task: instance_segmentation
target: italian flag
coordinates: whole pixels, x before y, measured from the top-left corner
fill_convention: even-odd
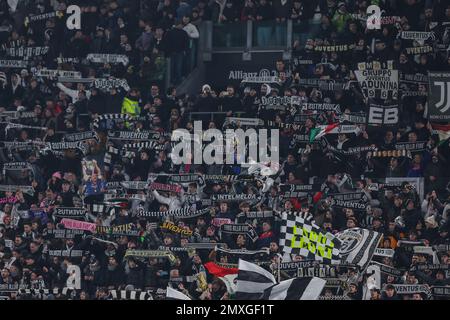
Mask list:
[[[434,133],[438,134],[440,142],[439,144],[441,144],[450,138],[450,124],[435,124],[431,123]]]
[[[317,140],[322,137],[324,136],[334,129],[339,126],[339,123],[336,123],[325,126],[319,126],[315,128],[312,129],[310,135],[310,140],[311,144],[314,140]]]
[[[236,285],[234,281],[238,274],[239,270],[238,268],[225,268],[218,265],[212,262],[207,262],[209,263],[204,264],[209,273],[217,277],[222,280],[225,284],[227,288],[227,290],[230,294],[234,294],[236,291]]]

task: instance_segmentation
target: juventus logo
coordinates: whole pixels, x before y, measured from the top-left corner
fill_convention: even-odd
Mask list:
[[[450,109],[450,82],[436,81],[435,80],[434,85],[440,87],[440,99],[438,103],[434,106],[442,113],[446,113],[445,112]]]

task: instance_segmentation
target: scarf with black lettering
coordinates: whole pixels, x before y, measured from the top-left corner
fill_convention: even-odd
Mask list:
[[[396,157],[394,158],[402,157],[406,157],[411,158],[411,152],[405,149],[401,150],[391,150],[375,151],[372,153],[372,157],[376,157],[385,158],[385,157],[389,158]]]
[[[340,150],[330,145],[328,145],[328,148],[331,152],[339,154],[348,156],[355,155],[360,153],[371,152],[375,151],[378,149],[374,146],[367,146],[351,147],[346,150]]]
[[[403,270],[396,268],[380,263],[376,261],[373,261],[369,264],[378,266],[381,272],[388,275],[398,278],[402,277],[404,270]]]
[[[344,52],[352,50],[355,48],[355,45],[341,44],[339,45],[315,45],[313,48],[314,51],[319,52],[330,52],[328,53],[335,52]]]
[[[97,226],[97,227],[96,231],[98,235],[100,235],[119,236],[139,236],[139,230],[136,229],[133,223],[130,223],[126,224],[118,225],[110,227],[106,226]]]
[[[54,69],[40,69],[35,72],[35,76],[37,77],[48,78],[55,78],[59,77],[66,78],[80,79],[82,76],[81,72],[75,71],[58,70]]]
[[[24,193],[28,194],[32,196],[33,195],[35,191],[33,187],[32,186],[24,185],[0,185],[0,192],[17,192],[15,191],[20,190]]]
[[[161,229],[169,231],[175,233],[180,234],[183,236],[188,236],[188,237],[193,235],[193,232],[187,229],[189,228],[185,227],[180,227],[169,221],[165,221],[160,227]]]
[[[28,58],[33,57],[45,55],[49,52],[50,47],[46,46],[44,47],[20,47],[6,48],[5,50],[7,55],[11,57],[19,57],[28,60]]]
[[[176,219],[187,219],[200,216],[210,212],[210,209],[208,208],[203,209],[194,211],[192,208],[183,208],[175,210],[156,212],[145,211],[145,210],[141,208],[136,212],[135,216],[141,218],[158,218],[173,217]]]
[[[119,140],[140,140],[144,141],[151,140],[159,140],[161,136],[159,132],[147,131],[109,131],[108,134],[108,139]]]
[[[137,190],[147,190],[148,188],[149,183],[146,181],[123,181],[119,183],[121,184],[121,186],[126,189]]]
[[[61,218],[65,218],[78,219],[83,218],[83,220],[86,216],[86,212],[85,208],[65,207],[59,207],[54,209],[53,214],[56,217]]]
[[[48,229],[44,230],[43,235],[44,237],[50,235],[54,237],[52,238],[59,239],[74,239],[76,235],[77,236],[80,236],[85,234],[85,230],[69,229]]]
[[[67,257],[78,258],[82,257],[85,251],[83,250],[48,250],[48,255],[54,257]]]
[[[54,12],[50,12],[39,14],[33,14],[26,17],[25,16],[24,23],[27,28],[29,24],[36,22],[45,20],[47,21],[48,20],[56,17],[61,18],[64,16],[64,12],[62,11],[52,11]]]
[[[1,59],[0,62],[0,68],[18,68],[22,69],[23,68],[27,68],[28,64],[28,62],[23,60],[5,60]]]
[[[405,48],[407,54],[410,55],[425,54],[432,53],[433,51],[433,47],[426,45],[427,46],[409,47]]]
[[[259,239],[258,235],[255,230],[251,225],[247,224],[222,224],[220,228],[219,233],[220,237],[222,237],[222,233],[237,234],[243,234],[247,236],[254,242]]]
[[[55,59],[55,63],[56,62],[59,64],[67,64],[65,63],[74,64],[78,64],[80,63],[80,59],[76,57],[59,57]]]
[[[326,91],[344,90],[348,90],[350,87],[350,82],[346,81],[326,80],[314,78],[303,78],[298,80],[298,85],[302,86],[306,86],[318,88],[321,90]]]
[[[400,142],[395,145],[396,150],[405,150],[409,151],[414,152],[422,151],[427,149],[427,141],[419,141],[414,143],[412,142]]]
[[[159,258],[166,257],[170,259],[174,259],[175,258],[171,252],[170,251],[150,250],[140,250],[128,249],[125,253],[125,258],[131,257],[144,258]]]
[[[109,92],[111,89],[116,88],[122,87],[127,93],[130,89],[126,79],[95,79],[94,83],[94,87],[100,89],[100,90]]]
[[[308,111],[327,112],[332,111],[338,113],[336,114],[341,114],[340,104],[320,103],[302,103],[300,107],[302,112]]]
[[[409,40],[424,41],[430,39],[435,40],[436,36],[434,32],[411,31],[403,31],[398,34],[398,38]]]
[[[272,218],[273,216],[273,211],[248,211],[250,212],[245,212],[245,217],[249,219],[264,218]],[[239,217],[239,214],[238,215]]]
[[[83,132],[66,134],[64,135],[63,140],[66,142],[79,142],[88,140],[92,140],[92,139],[98,142],[100,141],[100,140],[97,133],[94,131],[86,131],[88,132]]]
[[[249,194],[213,194],[210,198],[214,201],[247,201],[251,200],[255,201],[259,201],[263,198],[262,197],[261,195]]]
[[[345,114],[339,115],[338,118],[339,122],[347,122],[345,121],[355,124],[366,124],[367,122],[367,115],[363,113],[349,113],[351,114],[346,113]]]
[[[26,125],[15,123],[8,123],[6,127],[5,128],[5,134],[9,133],[8,132],[8,130],[15,129],[24,129],[37,130],[46,131],[47,129],[47,127],[42,127]]]
[[[260,119],[256,118],[241,118],[231,117],[227,117],[225,120],[224,125],[237,125],[244,126],[257,127],[263,125],[264,125],[264,121]]]
[[[96,119],[94,119],[93,125],[94,129],[98,129],[99,127],[99,122],[102,121],[107,120],[116,121],[118,120],[129,121],[133,120],[133,117],[127,114],[106,114],[98,116]]]
[[[149,186],[149,187],[151,190],[155,190],[162,191],[179,193],[182,191],[182,187],[178,185],[170,184],[166,184],[162,183],[152,182]]]
[[[226,254],[235,255],[242,255],[246,256],[251,255],[257,255],[262,254],[269,255],[270,253],[269,249],[254,250],[240,249],[233,249],[235,250],[230,249],[226,249],[216,246],[215,249],[215,251],[220,252],[222,252]]]
[[[4,163],[3,166],[3,173],[5,176],[6,172],[7,171],[17,171],[28,170],[32,170],[30,163],[26,162],[11,162],[7,163]]]
[[[125,66],[129,64],[129,59],[126,55],[112,54],[102,54],[92,53],[87,55],[86,60],[91,62],[92,63],[96,63],[107,64],[105,63],[112,64],[122,64]]]

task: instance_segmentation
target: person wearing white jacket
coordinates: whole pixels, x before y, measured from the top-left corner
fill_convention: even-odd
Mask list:
[[[58,82],[57,85],[58,88],[72,98],[72,102],[75,103],[79,100],[79,92],[81,91],[85,91],[86,93],[86,97],[89,99],[91,95],[91,91],[89,90],[85,90],[84,85],[85,84],[79,83],[77,85],[77,90],[72,89],[68,88],[61,83]]]
[[[182,19],[183,25],[183,29],[188,35],[190,39],[198,39],[199,37],[199,32],[196,26],[191,23],[190,21],[190,17],[188,16],[184,16]]]
[[[177,195],[176,193],[172,192],[171,191],[169,197],[165,197],[159,194],[157,190],[153,190],[153,194],[157,201],[161,203],[165,204],[169,206],[169,211],[177,210],[182,208],[183,207],[183,203]]]

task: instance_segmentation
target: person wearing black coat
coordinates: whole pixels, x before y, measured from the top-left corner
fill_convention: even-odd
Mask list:
[[[135,289],[141,289],[143,288],[144,280],[144,274],[142,265],[137,263],[138,262],[133,259],[128,259],[128,265],[129,271],[126,276],[126,284],[129,285],[133,285]]]
[[[113,287],[118,288],[124,284],[125,282],[125,274],[122,266],[118,264],[117,260],[114,256],[110,256],[108,260],[108,264],[107,266],[105,280],[105,284],[109,287]]]
[[[123,100],[123,96],[117,89],[113,88],[106,97],[106,113],[121,113],[122,104]]]
[[[95,88],[94,87],[91,91],[91,95],[87,103],[87,108],[89,112],[93,115],[101,115],[106,113],[106,110],[105,99],[101,92],[99,92],[99,90]]]
[[[166,49],[166,56],[170,57],[171,61],[173,76],[173,84],[179,84],[181,80],[182,76],[183,66],[186,51],[189,47],[189,37],[187,33],[183,29],[183,25],[180,20],[180,22],[166,33],[165,38],[167,46]]]

